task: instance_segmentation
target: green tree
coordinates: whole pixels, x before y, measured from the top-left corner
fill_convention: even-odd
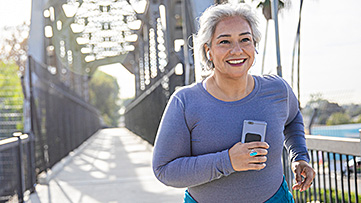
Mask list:
[[[90,103],[96,107],[100,112],[102,116],[105,123],[110,127],[114,127],[118,126],[118,121],[120,117],[119,111],[120,109],[119,92],[120,88],[115,78],[101,71],[97,70],[94,74],[89,84],[89,91]]]
[[[22,131],[23,129],[23,95],[22,88],[19,75],[19,67],[13,62],[4,63],[3,61],[0,61],[0,137],[7,137],[11,136],[14,131]]]
[[[357,121],[356,119],[355,123],[361,123],[361,116],[358,116]]]
[[[344,107],[346,108],[346,113],[351,117],[356,117],[360,115],[361,115],[361,104],[351,104]]]
[[[0,137],[10,137],[14,131],[23,131],[23,103],[24,97],[20,78],[24,71],[27,58],[27,52],[28,48],[27,44],[29,33],[29,24],[25,23],[15,26],[9,26],[2,28],[0,35],[1,40],[0,43]]]
[[[305,117],[310,116],[311,116],[314,110],[317,109],[318,111],[316,118],[315,116],[314,124],[319,124],[323,125],[326,124],[331,115],[335,113],[345,113],[345,112],[344,108],[343,108],[336,103],[334,103],[330,102],[322,97],[322,94],[318,93],[319,94],[312,94],[311,96],[311,100],[307,103],[305,107],[302,111]]]
[[[334,113],[327,119],[326,124],[329,125],[333,125],[348,124],[352,121],[350,121],[350,116],[345,113],[339,112],[335,112],[337,113]]]

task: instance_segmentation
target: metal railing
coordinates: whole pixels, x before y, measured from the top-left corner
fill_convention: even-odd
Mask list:
[[[29,57],[30,83],[30,87],[32,91],[30,100],[31,104],[31,112],[32,130],[36,138],[35,147],[35,156],[37,172],[45,171],[50,168],[68,154],[68,153],[76,148],[93,134],[100,128],[100,114],[94,107],[89,104],[79,95],[74,91],[77,87],[72,88],[67,86],[61,81],[57,75],[50,73],[44,65],[35,61],[32,57]]]
[[[31,135],[23,134],[17,134],[15,132],[13,137],[1,140],[0,141],[0,186],[0,202],[5,202],[12,198],[13,198],[14,194],[17,195],[17,199],[21,202],[23,201],[23,192],[27,190],[33,191],[36,181],[35,172],[34,149],[34,143],[35,141]]]
[[[152,87],[138,97],[131,103],[127,107],[125,114],[125,126],[130,130],[137,134],[150,143],[154,144],[156,133],[164,110],[168,101],[170,94],[174,92],[176,87],[183,85],[184,75],[181,76],[174,74],[174,67],[170,72],[154,83]],[[174,63],[170,64],[173,65]]]
[[[125,126],[130,130],[139,135],[152,144],[153,144],[161,117],[170,96],[175,90],[177,86],[182,86],[194,82],[194,70],[192,57],[192,51],[188,46],[191,42],[188,38],[195,30],[196,25],[193,19],[193,7],[194,1],[185,1],[172,0],[168,1],[150,1],[146,11],[138,18],[143,21],[142,26],[138,32],[138,40],[135,44],[135,50],[128,55],[132,60],[128,68],[134,70],[136,78],[136,98],[127,107],[124,115],[125,119]],[[166,25],[162,24],[160,8],[162,7],[167,11],[166,20]],[[175,48],[175,42],[182,40],[185,42],[181,49]],[[182,70],[176,73],[176,66]],[[123,64],[127,67],[127,63]]]
[[[31,133],[6,139],[0,141],[0,202],[7,201],[12,198],[17,198],[19,202],[23,202],[23,195],[24,191],[28,190],[32,191],[36,182],[36,176],[45,170],[45,172],[76,148],[101,128],[100,115],[98,111],[70,88],[65,85],[56,75],[50,73],[44,65],[35,61],[29,56],[29,86],[31,90],[30,99],[30,107]]]
[[[310,163],[316,172],[316,176],[311,187],[306,191],[302,192],[296,191],[292,191],[294,196],[295,202],[341,202],[356,203],[361,202],[361,189],[360,164],[361,148],[360,139],[335,137],[308,135],[306,135],[306,140],[310,155],[311,160]],[[293,174],[290,168],[290,164],[287,157],[287,153],[284,153],[284,170],[288,184],[291,188],[294,178]]]

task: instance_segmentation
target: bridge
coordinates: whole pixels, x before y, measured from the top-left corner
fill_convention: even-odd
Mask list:
[[[191,35],[197,32],[196,18],[209,6],[220,1],[206,0],[98,0],[32,0],[32,19],[30,32],[28,58],[23,80],[24,104],[24,119],[19,121],[19,113],[6,112],[9,108],[2,106],[1,113],[14,120],[0,120],[9,127],[0,129],[0,133],[11,134],[11,138],[0,140],[0,201],[41,202],[181,202],[185,189],[173,189],[160,184],[152,174],[150,164],[152,146],[161,116],[170,96],[178,87],[193,83],[202,77],[201,67],[191,48],[193,44]],[[360,139],[354,138],[345,139],[323,138],[309,135],[307,139],[313,165],[317,172],[315,183],[310,190],[302,193],[293,191],[296,202],[317,201],[331,202],[336,200],[352,202],[360,202],[360,174],[350,172],[359,170],[356,157],[361,157]],[[89,82],[98,66],[119,63],[135,76],[136,91],[134,100],[125,108],[123,127],[112,129],[102,129],[103,125],[99,111],[89,104]],[[283,157],[284,169],[288,182],[292,184],[292,173],[289,168],[286,151]],[[23,132],[13,134],[17,122],[21,122],[25,125]],[[277,72],[281,75],[281,64],[277,64]]]

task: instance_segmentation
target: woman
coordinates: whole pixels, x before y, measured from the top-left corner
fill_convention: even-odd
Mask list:
[[[187,187],[185,202],[293,202],[292,194],[288,190],[283,174],[281,156],[284,142],[290,153],[293,169],[297,183],[292,188],[303,191],[309,188],[314,177],[314,170],[308,165],[309,159],[305,143],[303,123],[302,117],[298,108],[298,102],[291,89],[284,80],[276,76],[252,76],[248,72],[254,62],[255,48],[260,39],[260,33],[257,28],[257,20],[249,7],[242,4],[236,5],[224,4],[208,8],[202,15],[200,19],[200,29],[196,38],[203,64],[213,69],[213,73],[202,82],[181,88],[173,94],[168,104],[159,127],[155,144],[153,156],[153,169],[156,176],[164,184],[175,187]],[[265,142],[240,143],[241,139],[244,120],[253,120],[267,122]]]

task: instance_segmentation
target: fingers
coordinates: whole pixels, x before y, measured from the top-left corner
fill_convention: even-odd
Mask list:
[[[260,148],[253,148],[255,149],[250,149],[249,155],[252,156],[257,156],[255,155],[260,156],[264,156],[268,154],[268,150]]]
[[[293,172],[295,176],[296,185],[295,183],[292,187],[293,190],[300,190],[302,187],[302,174],[301,176],[302,170],[301,163],[299,162],[294,162],[296,163],[292,163],[293,171]]]
[[[249,170],[260,170],[266,167],[266,164],[264,163],[251,163],[253,164],[249,164]]]
[[[264,162],[268,161],[266,156],[268,153],[268,149],[267,151],[268,144],[266,144],[259,142],[259,144],[251,144],[251,145],[240,143],[235,144],[234,146],[229,149],[229,155],[232,166],[235,171],[236,171],[259,170],[264,168],[265,166]],[[260,148],[249,148],[253,146],[264,146]]]
[[[295,167],[294,171],[293,171],[295,175],[296,184],[299,186],[302,184],[302,178],[301,171],[302,173],[301,169],[302,171],[301,167]]]
[[[250,159],[249,163],[263,163],[267,161],[267,157],[265,156],[256,156],[258,157],[254,157],[253,159]]]
[[[268,153],[269,152],[265,149],[251,149],[249,154],[251,158],[247,161],[249,161],[249,164],[250,170],[258,170],[262,169],[266,166],[265,162],[267,161],[267,157],[266,156]]]
[[[268,149],[269,147],[269,145],[265,142],[249,142],[251,143],[247,143],[243,144],[246,145],[249,149],[260,148]]]
[[[292,186],[292,189],[295,190],[300,190],[301,192],[305,191],[310,188],[313,182],[311,181],[314,180],[310,177],[305,177],[304,181],[301,184],[297,183]]]
[[[313,169],[307,162],[303,161],[298,161],[300,162],[296,162],[292,163],[293,171],[295,175],[296,184],[294,185],[293,185],[292,189],[296,190],[300,190],[301,192],[307,190],[312,184],[312,182],[315,176],[315,172]]]
[[[308,189],[312,184],[312,182],[315,176],[315,174],[314,170],[310,167],[305,167],[303,170],[303,171],[305,178],[302,185],[301,190],[302,191],[304,191]]]
[[[255,149],[251,149],[250,152],[250,154],[251,158],[252,156],[256,156],[257,154],[257,153]]]

